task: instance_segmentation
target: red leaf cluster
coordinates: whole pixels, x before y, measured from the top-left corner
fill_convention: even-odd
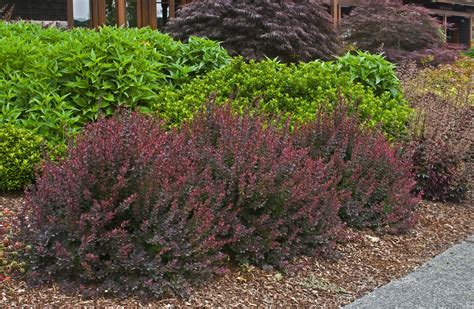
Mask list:
[[[234,114],[229,106],[219,107],[208,106],[208,110],[196,115],[193,121],[178,129],[166,132],[160,123],[143,115],[126,113],[89,125],[70,149],[67,158],[58,163],[47,162],[33,187],[27,193],[19,224],[21,241],[29,244],[31,249],[23,253],[30,263],[29,276],[31,282],[55,280],[67,286],[80,286],[85,295],[101,294],[159,296],[169,293],[187,294],[189,283],[204,279],[225,269],[229,261],[247,262],[259,265],[283,266],[292,257],[326,249],[342,226],[341,219],[357,227],[390,225],[398,231],[411,225],[411,212],[418,199],[410,194],[412,184],[408,166],[379,134],[361,130],[358,121],[341,114],[320,117],[315,124],[295,130],[273,126],[267,119],[246,113],[242,116]]]

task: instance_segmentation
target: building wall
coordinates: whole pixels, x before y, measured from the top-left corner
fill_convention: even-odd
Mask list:
[[[18,18],[32,20],[67,21],[67,0],[19,0],[11,1],[7,0],[6,3],[10,3],[15,5],[13,13],[13,18]]]

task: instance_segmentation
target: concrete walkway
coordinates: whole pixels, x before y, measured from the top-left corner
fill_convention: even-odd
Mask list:
[[[432,259],[425,264],[403,278],[393,281],[384,286],[377,289],[344,308],[457,308],[474,308],[474,235],[464,241]]]

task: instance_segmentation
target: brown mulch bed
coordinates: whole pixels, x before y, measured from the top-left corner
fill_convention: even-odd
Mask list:
[[[241,267],[204,285],[195,288],[190,299],[185,300],[171,299],[158,300],[145,305],[154,307],[173,306],[226,306],[297,306],[338,307],[348,303],[380,286],[413,270],[418,266],[468,236],[474,234],[474,207],[470,205],[455,205],[423,202],[420,206],[419,213],[420,219],[417,227],[407,234],[399,236],[389,235],[377,235],[371,231],[351,231],[352,241],[337,246],[338,259],[301,257],[293,264],[302,266],[290,273],[284,274],[270,270],[263,270],[252,267]],[[50,306],[114,306],[139,307],[144,305],[133,299],[120,300],[103,298],[90,300],[85,300],[78,296],[64,295],[56,285],[39,289],[28,288],[24,282],[18,279],[14,279],[8,282],[0,282],[0,307],[7,306],[33,305]],[[21,195],[0,196],[0,215],[6,209],[15,210],[21,202]]]

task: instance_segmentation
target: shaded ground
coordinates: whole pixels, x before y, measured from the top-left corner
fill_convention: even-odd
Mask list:
[[[346,304],[395,278],[399,278],[461,240],[474,233],[474,207],[470,205],[455,205],[423,202],[419,209],[420,221],[416,228],[409,233],[401,236],[385,235],[380,236],[371,231],[352,231],[352,241],[336,246],[340,256],[336,261],[323,258],[300,258],[293,263],[300,266],[289,274],[281,274],[275,271],[258,269],[251,267],[241,267],[223,277],[218,278],[202,286],[195,288],[189,300],[163,299],[146,305],[149,306],[226,306],[304,306],[315,305],[319,307],[337,307]],[[19,279],[0,284],[0,306],[39,305],[97,306],[118,305],[138,307],[144,305],[133,299],[120,300],[116,299],[102,299],[84,300],[77,296],[63,295],[55,285],[39,289],[30,289]],[[22,201],[18,196],[0,196],[0,214],[5,208],[14,209]]]

